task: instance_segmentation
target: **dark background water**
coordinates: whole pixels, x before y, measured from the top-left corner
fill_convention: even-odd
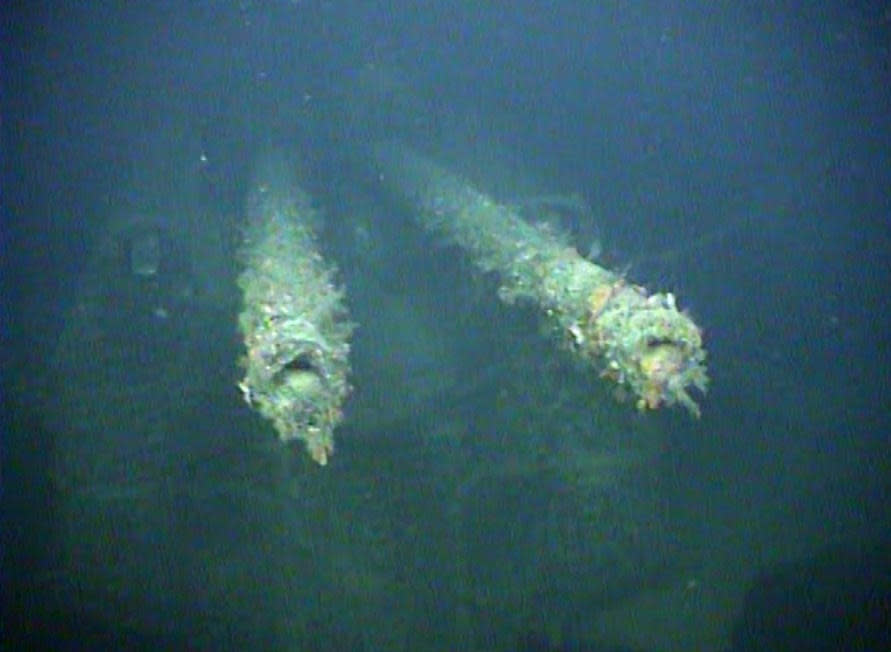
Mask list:
[[[319,159],[314,185],[330,204],[353,177],[337,171],[341,144],[391,130],[442,146],[458,133],[452,160],[496,140],[501,163],[534,174],[540,186],[584,194],[598,222],[569,224],[581,240],[602,239],[605,261],[653,289],[671,289],[704,328],[712,385],[698,423],[675,415],[657,418],[671,472],[672,527],[698,564],[683,567],[676,597],[639,597],[648,635],[632,636],[620,601],[585,611],[606,642],[657,649],[692,649],[718,640],[744,648],[760,636],[785,644],[759,610],[776,604],[805,613],[798,628],[837,642],[831,618],[870,619],[888,592],[889,461],[889,298],[891,271],[891,15],[884,3],[581,2],[259,2],[5,3],[2,12],[3,402],[4,592],[10,607],[3,633],[22,641],[39,622],[23,612],[49,598],[46,575],[59,534],[52,509],[58,495],[47,448],[67,434],[44,409],[54,358],[110,213],[131,207],[169,214],[193,205],[211,205],[222,214],[240,215],[255,153],[272,137],[296,138]],[[342,121],[355,100],[345,91],[360,69],[398,71],[399,95],[418,99],[387,125],[352,131]],[[238,307],[231,279],[210,275],[194,294],[234,321]],[[421,377],[436,365],[438,348],[419,336],[414,350],[391,367]],[[234,332],[221,327],[205,354],[225,358],[238,347]],[[392,257],[378,246],[361,255],[386,286]],[[716,612],[723,635],[700,639],[689,633]],[[71,627],[77,631],[78,598],[70,595]],[[529,647],[560,637],[536,634]],[[188,637],[189,625],[169,630]]]

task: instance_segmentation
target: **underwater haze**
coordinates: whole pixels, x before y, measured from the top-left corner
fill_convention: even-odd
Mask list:
[[[891,11],[886,3],[712,2],[225,0],[138,2],[4,2],[0,11],[0,166],[2,333],[2,645],[4,649],[535,650],[891,650],[891,375]],[[473,190],[616,279],[615,286],[664,293],[701,331],[709,379],[707,392],[692,391],[702,416],[630,389],[615,367],[582,364],[547,321],[555,310],[505,296],[511,274],[479,263],[480,250],[428,226],[410,197],[395,197],[383,187],[417,180],[387,179],[370,154],[379,143],[399,143],[453,174],[456,195]],[[290,153],[293,191],[312,201],[315,250],[279,261],[297,279],[310,260],[331,270],[349,319],[348,397],[326,414],[338,422],[331,451],[283,440],[242,379],[252,354],[241,315],[253,308],[242,274],[262,256],[249,228],[250,196],[269,191],[257,164],[270,149]],[[498,241],[471,220],[460,232]],[[305,358],[289,371],[314,371]]]

